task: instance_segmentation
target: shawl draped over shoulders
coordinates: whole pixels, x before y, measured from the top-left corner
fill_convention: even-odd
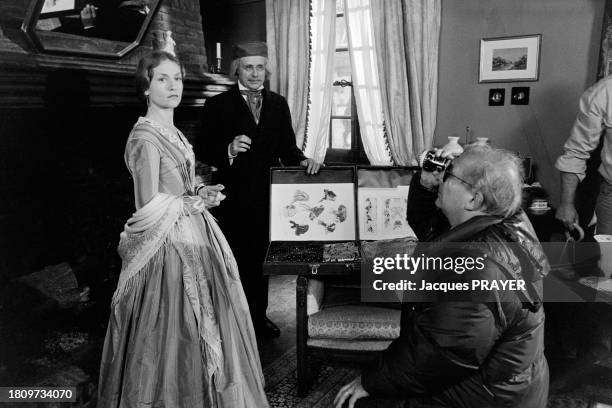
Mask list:
[[[149,119],[140,118],[126,142],[125,161],[133,177],[136,211],[128,220],[121,235],[118,250],[122,260],[122,267],[117,287],[111,302],[111,313],[103,351],[99,387],[99,407],[268,407],[263,387],[264,383],[253,327],[233,254],[216,222],[205,207],[202,199],[194,194],[194,157],[191,145],[180,132],[173,133]]]

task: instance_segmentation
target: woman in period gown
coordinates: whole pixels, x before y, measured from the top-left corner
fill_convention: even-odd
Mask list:
[[[127,141],[125,152],[125,160],[134,180],[136,211],[128,221],[121,235],[119,250],[122,260],[122,269],[117,288],[111,303],[111,314],[103,351],[100,374],[98,407],[160,407],[173,408],[212,407],[251,408],[268,407],[263,387],[263,377],[253,328],[234,257],[220,229],[206,208],[219,204],[220,193],[213,189],[201,189],[194,185],[195,159],[191,145],[173,125],[173,112],[181,99],[183,71],[175,56],[158,50],[140,61],[137,73],[137,81],[148,102],[148,114],[137,121]]]

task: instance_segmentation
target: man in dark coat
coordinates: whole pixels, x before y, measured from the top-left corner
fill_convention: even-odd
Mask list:
[[[207,100],[204,107],[203,120],[204,135],[196,141],[196,154],[199,160],[218,168],[218,181],[226,187],[224,192],[227,198],[216,213],[236,258],[243,287],[250,307],[254,325],[258,335],[277,337],[280,333],[278,327],[266,317],[268,298],[268,278],[261,273],[269,240],[269,170],[271,166],[288,165],[302,165],[310,175],[317,173],[320,165],[313,160],[305,157],[297,146],[287,102],[282,96],[265,89],[263,85],[269,74],[266,43],[256,42],[240,44],[234,47],[234,59],[230,68],[230,75],[237,77],[238,83],[229,90]]]
[[[525,290],[497,290],[448,293],[441,291],[432,295],[430,303],[403,304],[400,336],[382,354],[378,364],[341,389],[336,398],[336,407],[460,407],[464,408],[515,407],[546,408],[549,383],[548,367],[544,354],[544,312],[542,306],[542,277],[549,271],[548,263],[531,225],[520,208],[522,183],[518,158],[508,152],[487,147],[470,147],[454,161],[444,174],[422,172],[414,177],[409,191],[408,208],[409,222],[424,246],[426,256],[459,259],[481,257],[482,267],[466,271],[440,270],[417,271],[428,281],[466,283],[477,280],[506,282],[523,278]]]

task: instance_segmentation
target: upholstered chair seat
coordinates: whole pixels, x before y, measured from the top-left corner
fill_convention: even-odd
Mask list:
[[[310,316],[308,322],[308,339],[329,339],[358,341],[379,340],[393,340],[399,336],[400,324],[400,310],[372,306],[354,305],[346,305],[326,308]]]

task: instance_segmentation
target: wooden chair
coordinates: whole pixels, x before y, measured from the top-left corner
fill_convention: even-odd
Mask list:
[[[297,325],[297,367],[298,395],[302,397],[306,396],[314,376],[312,368],[319,362],[332,363],[351,366],[361,366],[375,362],[378,353],[386,349],[391,342],[400,335],[400,303],[365,304],[360,302],[360,272],[353,270],[344,275],[300,275],[297,279],[296,303]]]

